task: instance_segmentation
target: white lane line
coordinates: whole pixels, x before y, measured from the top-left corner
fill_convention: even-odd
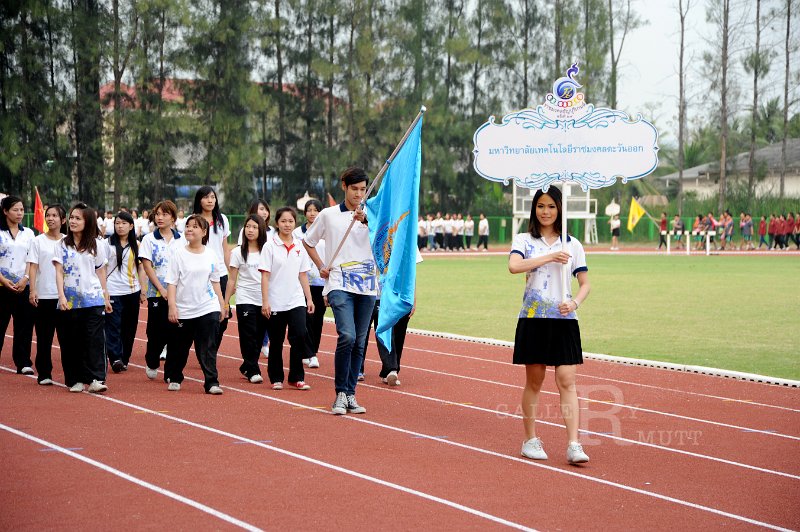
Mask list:
[[[262,529],[213,508],[164,488],[133,476],[96,460],[84,456],[64,447],[0,423],[0,429],[58,452],[128,481],[134,484],[180,502],[242,529],[254,532],[261,531]]]
[[[171,421],[216,434],[239,442],[253,445],[341,473],[408,494],[416,496],[514,529],[535,532],[535,529],[502,518],[459,503],[365,474],[271,445],[219,429],[167,414],[105,395],[83,393],[95,398],[104,400],[142,412],[148,413]],[[16,370],[1,365],[0,368],[10,373],[16,373]],[[202,383],[203,381],[189,377],[184,379]],[[225,389],[240,390],[226,386]],[[303,405],[298,405],[304,408],[314,409]],[[86,458],[77,454],[76,458]],[[65,449],[64,452],[75,454]],[[137,367],[145,367],[133,364]]]
[[[434,441],[494,457],[548,470],[627,491],[718,515],[775,530],[790,531],[788,529],[696,503],[644,490],[623,484],[563,469],[481,448],[444,438],[373,421],[359,416],[340,416],[352,422],[357,422],[388,430],[410,435],[416,438]],[[321,410],[314,407],[232,386],[223,386],[223,388],[247,395],[280,403],[290,406],[294,409],[299,409],[312,411],[325,415],[332,415],[326,410]],[[185,376],[186,379],[202,384],[202,380]],[[106,396],[95,396],[105,399],[117,401]],[[173,416],[155,413],[169,419]],[[208,429],[214,431],[218,429]]]

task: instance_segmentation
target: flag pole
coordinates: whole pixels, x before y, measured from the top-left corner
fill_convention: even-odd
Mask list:
[[[363,207],[367,199],[375,186],[385,173],[395,158],[397,154],[403,146],[421,118],[427,110],[425,106],[421,106],[419,112],[390,156],[386,161],[368,188],[360,205]],[[329,262],[325,267],[330,268],[340,251],[344,243],[348,237],[355,223],[355,218],[353,218],[348,228]]]

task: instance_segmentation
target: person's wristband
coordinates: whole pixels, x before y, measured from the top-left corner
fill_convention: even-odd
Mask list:
[[[28,274],[24,274],[23,277],[26,279],[30,280],[30,278]]]
[[[576,311],[579,307],[579,306],[578,302],[574,299],[572,300],[571,300],[575,305],[575,309]]]

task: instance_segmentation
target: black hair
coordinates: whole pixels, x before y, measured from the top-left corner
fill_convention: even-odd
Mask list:
[[[248,217],[250,215],[257,214],[259,206],[263,205],[269,213],[265,221],[265,225],[269,225],[270,218],[271,213],[271,209],[266,201],[260,198],[257,198],[250,203],[247,213]]]
[[[266,241],[266,222],[257,214],[250,214],[245,221],[242,228],[242,244],[240,247],[240,251],[245,264],[247,260],[249,249],[249,242],[244,234],[244,230],[248,221],[254,221],[258,226],[258,235],[256,240],[259,250],[262,249]]]
[[[319,213],[323,210],[323,206],[321,202],[318,200],[313,198],[309,200],[305,204],[303,213],[305,214],[309,211],[307,210],[312,206],[316,208]]]
[[[186,223],[187,225],[192,221],[197,222],[200,227],[200,229],[206,233],[202,238],[201,242],[204,246],[207,244],[209,237],[208,231],[209,227],[208,221],[200,214],[191,214],[187,219]]]
[[[364,169],[357,167],[350,167],[341,174],[340,179],[344,184],[346,186],[348,186],[362,182],[368,182],[368,177]]]
[[[210,194],[214,193],[215,199],[215,205],[212,211],[212,219],[215,233],[219,232],[217,227],[223,225],[222,214],[219,205],[218,197],[213,187],[207,185],[199,188],[196,193],[194,198],[193,209],[193,214],[202,214],[203,212],[201,200]]]
[[[540,224],[536,216],[536,206],[540,198],[545,194],[551,197],[556,205],[557,211],[557,216],[553,226],[554,231],[559,235],[561,234],[562,216],[562,195],[560,190],[555,187],[550,187],[546,193],[538,189],[533,198],[529,220],[528,231],[535,238],[541,238],[541,229]]]
[[[45,216],[50,209],[56,209],[58,214],[59,218],[63,221],[59,230],[61,234],[66,234],[67,228],[66,220],[67,218],[66,211],[62,205],[58,204],[47,205],[47,207],[45,210]]]
[[[115,221],[118,218],[132,225],[127,238],[129,247],[134,258],[135,264],[139,264],[138,249],[138,243],[135,232],[134,222],[132,216],[127,212],[121,211],[115,216]],[[121,269],[124,249],[121,244],[119,235],[114,230],[109,238],[109,243],[116,249],[117,263],[117,268]]]
[[[23,203],[22,199],[18,197],[14,196],[5,196],[0,203],[3,211],[7,211],[11,209],[16,203]],[[5,212],[0,215],[0,230],[10,230]],[[20,231],[23,227],[20,222],[19,227]]]
[[[74,248],[79,252],[88,252],[93,255],[97,256],[97,247],[98,229],[96,221],[97,215],[95,210],[83,203],[78,203],[70,209],[70,214],[79,209],[84,220],[84,228],[81,234],[80,244],[76,245],[74,235],[68,225],[66,236],[63,241],[66,246],[70,246]]]
[[[276,224],[278,221],[285,212],[290,212],[295,221],[295,225],[297,221],[297,212],[293,207],[289,206],[285,206],[280,208],[276,211]]]

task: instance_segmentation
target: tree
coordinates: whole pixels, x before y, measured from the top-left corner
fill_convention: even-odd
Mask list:
[[[787,149],[788,127],[788,113],[789,103],[788,99],[789,91],[790,59],[791,12],[792,0],[786,0],[786,26],[785,49],[784,89],[783,124],[783,128],[781,158],[780,182],[779,197],[783,199],[785,192],[786,154]]]
[[[607,10],[609,28],[608,37],[610,56],[610,71],[608,89],[608,104],[613,109],[617,109],[617,89],[619,62],[622,52],[626,36],[630,32],[644,24],[636,12],[632,10],[631,4],[631,0],[622,0],[620,5],[615,10],[615,0],[608,0],[608,12]],[[618,16],[616,13],[624,9],[621,19],[621,34],[617,48],[615,33],[615,22]]]
[[[682,216],[683,198],[683,174],[685,158],[684,145],[686,122],[685,74],[684,66],[685,40],[685,30],[686,18],[691,5],[691,0],[686,0],[685,9],[683,0],[678,0],[678,9],[681,27],[680,31],[679,66],[679,99],[678,154],[678,213]]]

